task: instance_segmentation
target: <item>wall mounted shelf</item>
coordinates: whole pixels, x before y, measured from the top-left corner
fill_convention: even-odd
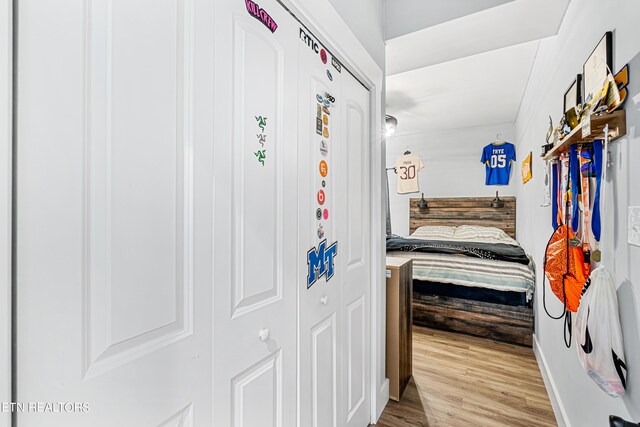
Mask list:
[[[607,124],[609,125],[609,133],[610,141],[614,141],[619,138],[625,135],[627,131],[626,126],[626,110],[619,110],[609,114],[595,115],[590,116],[591,124],[591,131],[589,135],[584,138],[582,134],[582,126],[579,125],[575,128],[542,157],[545,161],[557,159],[561,153],[569,151],[570,146],[578,143],[591,142],[596,139],[604,139],[604,129]]]

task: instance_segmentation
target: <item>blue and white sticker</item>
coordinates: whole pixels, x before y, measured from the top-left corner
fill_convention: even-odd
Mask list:
[[[307,253],[307,263],[308,267],[307,284],[307,289],[317,282],[321,277],[325,276],[327,283],[333,277],[335,272],[334,265],[335,258],[338,252],[338,241],[334,242],[328,248],[326,238],[316,247],[311,248]]]

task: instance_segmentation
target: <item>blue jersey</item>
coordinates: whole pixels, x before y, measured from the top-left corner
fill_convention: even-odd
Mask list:
[[[486,176],[485,185],[508,185],[509,181],[511,166],[511,162],[516,160],[514,144],[508,143],[498,145],[490,144],[484,147],[481,160],[486,166]]]

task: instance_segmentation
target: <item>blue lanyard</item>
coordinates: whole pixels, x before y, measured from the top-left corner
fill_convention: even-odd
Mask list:
[[[600,197],[603,166],[603,141],[598,139],[593,141],[594,161],[596,177],[596,187],[591,225],[594,237],[596,241],[600,241],[601,231]]]
[[[559,162],[557,162],[552,164],[552,177],[553,183],[552,204],[551,202],[552,208],[552,223],[554,230],[558,228],[558,205],[559,201],[558,196],[559,186],[558,188],[559,182]]]

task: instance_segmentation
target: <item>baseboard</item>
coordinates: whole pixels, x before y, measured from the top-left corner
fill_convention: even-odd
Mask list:
[[[551,375],[545,358],[536,336],[534,333],[533,338],[533,350],[550,400],[557,422],[559,427],[571,427],[571,426],[560,396],[558,393],[555,383]]]

